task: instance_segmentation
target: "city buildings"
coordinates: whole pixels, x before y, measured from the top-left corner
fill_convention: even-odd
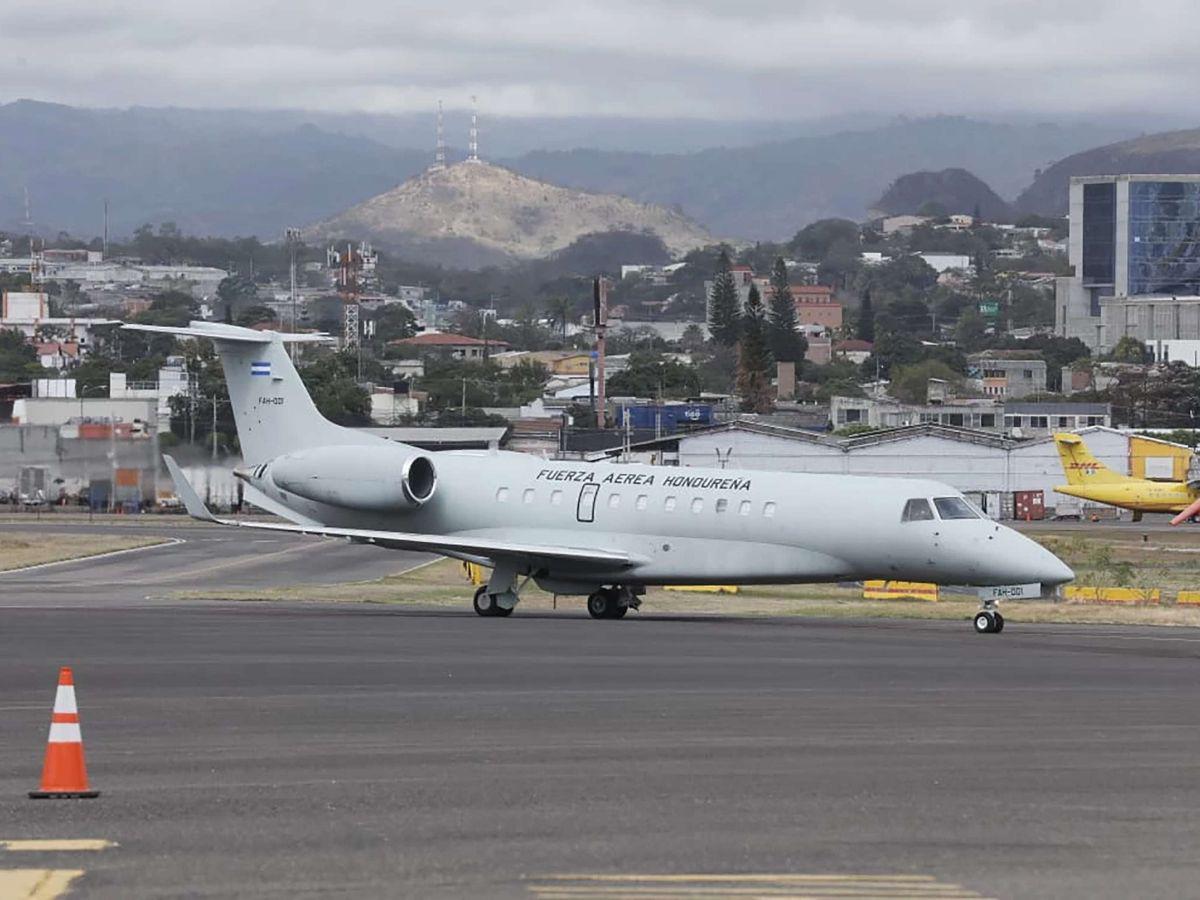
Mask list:
[[[1043,359],[1032,359],[1020,351],[986,351],[968,357],[968,380],[974,388],[986,396],[1004,399],[1017,399],[1047,391],[1047,365]]]
[[[1140,341],[1200,338],[1200,175],[1130,175],[1072,177],[1070,187],[1068,256],[1075,273],[1058,279],[1056,286],[1056,332],[1065,337],[1078,337],[1094,350],[1107,351],[1126,335]]]
[[[48,294],[40,291],[5,291],[0,294],[0,329],[19,331],[27,339],[37,339],[47,343],[51,341],[73,346],[73,350],[65,351],[47,348],[50,357],[76,359],[85,354],[95,338],[95,329],[105,326],[119,326],[122,322],[112,319],[76,317],[56,317],[50,315],[50,299]]]
[[[508,343],[498,340],[485,340],[457,334],[438,332],[426,332],[413,337],[394,340],[389,344],[411,352],[437,355],[456,359],[475,360],[484,359],[492,351],[497,352],[508,349]]]

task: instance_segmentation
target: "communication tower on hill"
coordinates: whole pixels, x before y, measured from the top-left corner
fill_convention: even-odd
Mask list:
[[[445,169],[446,165],[442,101],[439,100],[437,109],[436,142],[435,161],[430,171],[437,171]]]
[[[476,163],[481,163],[478,152],[477,104],[476,103],[477,99],[473,94],[471,98],[472,104],[472,109],[471,124],[469,134],[469,150],[467,162]]]

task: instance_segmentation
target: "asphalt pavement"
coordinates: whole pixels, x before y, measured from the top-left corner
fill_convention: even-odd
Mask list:
[[[278,583],[407,563],[374,548],[289,539],[277,545],[200,544],[212,528],[177,531],[183,545],[0,577],[0,840],[88,838],[114,842],[107,850],[0,852],[0,885],[5,869],[81,870],[76,897],[641,897],[702,896],[1195,897],[1200,879],[1200,631],[1176,629],[1009,625],[1002,635],[973,635],[967,622],[859,622],[633,614],[620,621],[594,621],[577,611],[486,620],[463,612],[311,603],[225,603],[146,600],[158,589],[205,578],[243,584]],[[73,665],[92,783],[103,795],[92,801],[29,801],[40,771],[57,667]]]

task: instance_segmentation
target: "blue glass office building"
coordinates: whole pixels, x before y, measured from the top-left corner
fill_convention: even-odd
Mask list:
[[[1075,274],[1059,280],[1056,290],[1056,324],[1059,335],[1080,337],[1093,348],[1106,349],[1122,336],[1163,337],[1162,331],[1176,332],[1178,338],[1200,327],[1190,323],[1200,312],[1200,175],[1171,175],[1076,176],[1071,179],[1069,213],[1070,223],[1069,256]],[[1155,298],[1170,298],[1179,311],[1168,313],[1166,304],[1153,302]],[[1102,307],[1110,308],[1102,321]]]
[[[1164,181],[1132,181],[1128,186],[1127,294],[1200,294],[1200,182]]]

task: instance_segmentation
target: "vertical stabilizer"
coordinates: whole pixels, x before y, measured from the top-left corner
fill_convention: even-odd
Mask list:
[[[174,334],[186,338],[206,338],[212,340],[222,362],[243,457],[247,464],[254,465],[296,450],[335,445],[360,445],[379,442],[382,438],[332,424],[318,411],[286,350],[284,340],[297,341],[308,339],[307,335],[285,335],[208,322],[193,322],[187,327],[125,325],[126,329]]]
[[[1080,436],[1072,433],[1059,433],[1054,435],[1054,439],[1068,484],[1081,486],[1122,483],[1138,480],[1113,471],[1094,457]]]

